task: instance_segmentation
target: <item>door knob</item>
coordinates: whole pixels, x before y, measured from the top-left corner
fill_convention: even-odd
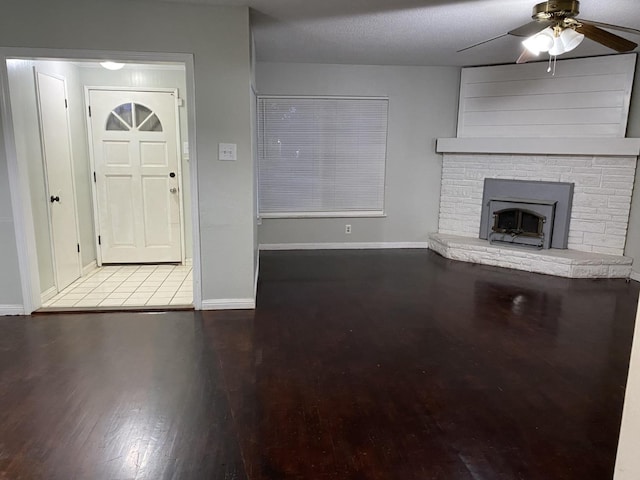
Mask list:
[[[61,201],[60,200],[59,196],[55,196],[51,195],[50,200],[51,203],[57,202]]]
[[[170,192],[174,194],[177,193],[178,189],[177,191],[177,188],[174,187],[170,189]]]

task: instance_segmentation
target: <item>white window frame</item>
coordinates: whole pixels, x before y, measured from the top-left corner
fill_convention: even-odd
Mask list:
[[[256,114],[260,116],[260,100],[265,99],[315,99],[322,100],[326,99],[331,100],[381,100],[387,102],[387,122],[385,140],[382,204],[382,210],[346,211],[324,211],[318,212],[314,211],[304,212],[286,212],[278,213],[272,212],[264,213],[260,211],[260,206],[259,202],[260,194],[260,157],[263,147],[259,143],[258,148],[256,171],[258,178],[256,183],[257,187],[256,198],[258,205],[258,219],[313,218],[381,218],[386,217],[386,193],[387,171],[388,149],[388,106],[389,98],[385,96],[344,96],[324,95],[320,96],[316,95],[256,95]],[[258,120],[257,125],[261,124]]]

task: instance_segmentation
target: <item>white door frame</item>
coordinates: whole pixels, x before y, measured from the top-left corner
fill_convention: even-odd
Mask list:
[[[179,202],[181,263],[184,265],[186,260],[185,237],[184,208],[184,196],[182,186],[182,160],[181,149],[182,143],[180,127],[179,108],[178,88],[162,88],[116,87],[84,86],[85,112],[85,117],[87,128],[90,161],[91,171],[96,172],[95,163],[94,150],[93,131],[90,117],[86,108],[90,103],[90,91],[114,91],[147,92],[173,93],[175,100],[174,107],[177,139],[176,143],[177,167],[178,184],[180,188]],[[95,182],[91,182],[92,193],[93,197],[94,227],[96,234],[95,242],[97,266],[102,266],[101,249],[101,245],[98,244],[97,236],[100,235],[97,188]]]
[[[5,47],[0,47],[0,112],[2,120],[12,206],[12,211],[20,275],[24,314],[28,315],[42,306],[31,201],[29,180],[25,165],[19,165],[16,147],[11,107],[7,63],[7,59],[21,59],[70,61],[77,60],[117,61],[139,63],[168,62],[183,63],[185,67],[188,114],[188,137],[190,156],[190,171],[193,260],[193,277],[194,309],[202,310],[202,280],[198,191],[198,164],[196,142],[195,85],[194,59],[192,54],[172,53],[157,53],[102,51],[75,49],[60,49]]]
[[[36,93],[38,112],[40,123],[41,148],[45,178],[45,198],[50,198],[48,170],[49,168],[44,141],[44,132],[42,122],[41,99],[39,81],[37,76],[39,73],[62,81],[64,86],[65,99],[69,98],[66,78],[61,75],[39,71],[35,66],[33,69],[36,85]],[[79,221],[78,214],[75,176],[73,147],[71,135],[71,124],[69,116],[69,110],[66,108],[66,127],[69,145],[70,161],[70,171],[72,187],[72,197],[74,208],[76,242],[80,243]],[[49,223],[49,231],[51,242],[50,246],[52,258],[54,262],[54,268],[57,269],[52,217],[51,210],[51,204],[49,204],[47,210],[47,216]],[[54,283],[57,292],[61,292],[57,274],[54,272]],[[82,264],[80,251],[78,252],[79,266],[79,278],[82,274]]]

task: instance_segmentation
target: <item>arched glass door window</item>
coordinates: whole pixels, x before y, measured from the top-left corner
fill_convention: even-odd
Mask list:
[[[161,122],[157,116],[152,110],[145,106],[137,103],[124,103],[113,110],[109,115],[106,124],[106,130],[111,131],[130,131],[135,129],[139,131],[152,132],[162,132],[163,130]]]

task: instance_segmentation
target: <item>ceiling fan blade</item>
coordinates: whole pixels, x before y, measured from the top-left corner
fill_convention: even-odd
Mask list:
[[[628,52],[634,50],[638,45],[637,43],[633,42],[588,23],[582,23],[581,26],[577,27],[576,31],[583,34],[588,38],[616,51],[620,53]]]
[[[640,35],[640,30],[628,27],[611,24],[589,20],[581,19],[576,18],[575,20],[580,23],[585,23],[593,25],[598,27],[620,31],[630,33],[637,35]]]
[[[534,60],[538,58],[538,56],[534,54],[527,49],[523,49],[525,50],[521,54],[516,61],[517,64],[522,64]]]
[[[509,34],[501,34],[501,35],[488,39],[466,47],[457,51],[457,53],[459,53],[467,50],[498,39],[506,36]]]
[[[533,35],[541,31],[554,23],[550,21],[533,21],[526,24],[516,28],[508,32],[509,35],[517,36],[522,37],[528,37]]]

